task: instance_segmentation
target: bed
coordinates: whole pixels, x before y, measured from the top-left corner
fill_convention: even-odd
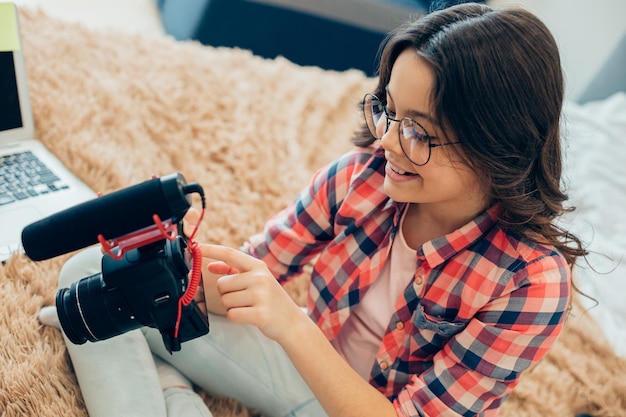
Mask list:
[[[200,231],[201,240],[236,246],[261,227],[265,220],[293,197],[315,169],[350,147],[349,138],[361,119],[355,105],[375,83],[358,71],[338,72],[299,66],[282,58],[263,59],[236,48],[215,48],[158,36],[145,36],[104,29],[91,29],[54,18],[42,12],[24,9],[20,13],[33,110],[39,138],[95,191],[107,193],[158,175],[178,172],[206,187],[208,215]],[[565,113],[566,184],[577,210],[564,221],[585,238],[593,252],[590,267],[582,265],[575,270],[576,283],[592,298],[578,297],[560,340],[544,360],[528,372],[504,406],[502,416],[573,416],[582,412],[596,416],[626,415],[626,274],[626,210],[626,96],[619,92],[602,99],[581,103],[568,102]],[[40,307],[54,303],[58,271],[70,254],[36,263],[19,254],[0,267],[0,416],[86,416],[86,411],[59,331],[41,326],[36,318]],[[216,417],[242,417],[257,415],[229,398],[218,398],[202,393]],[[302,304],[308,279],[305,274],[286,289]]]

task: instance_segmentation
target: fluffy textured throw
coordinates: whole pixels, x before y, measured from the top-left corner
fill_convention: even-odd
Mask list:
[[[22,10],[20,16],[33,111],[39,138],[94,190],[106,193],[146,180],[154,175],[182,172],[188,180],[202,183],[207,195],[207,216],[200,230],[200,240],[238,246],[247,236],[260,230],[265,220],[291,200],[315,169],[350,148],[350,137],[361,121],[356,105],[364,95],[375,83],[356,70],[342,73],[296,66],[284,59],[264,60],[242,50],[206,47],[193,42],[181,43],[165,37],[151,38],[110,31],[93,31],[78,25],[59,21],[37,11]],[[57,329],[42,327],[36,318],[40,307],[54,303],[58,271],[70,254],[36,263],[19,254],[0,267],[0,416],[86,416],[86,411],[61,335]],[[574,311],[557,345],[539,365],[528,371],[504,407],[502,416],[572,416],[578,412],[604,416],[624,415],[626,408],[626,360],[615,355],[592,320],[583,311]],[[216,417],[239,417],[255,415],[232,400],[202,393]],[[303,275],[286,288],[302,304],[308,281]]]

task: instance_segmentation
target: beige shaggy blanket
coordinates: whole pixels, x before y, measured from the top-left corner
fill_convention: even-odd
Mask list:
[[[249,235],[258,231],[269,216],[285,205],[306,182],[314,169],[350,148],[349,137],[360,122],[356,104],[374,83],[358,71],[339,73],[299,67],[283,59],[263,60],[241,50],[204,47],[195,43],[179,43],[167,38],[148,38],[108,31],[91,31],[78,25],[58,21],[39,12],[21,11],[21,23],[35,120],[39,138],[94,190],[106,193],[146,180],[153,174],[183,173],[189,181],[199,181],[207,192],[208,214],[200,232],[201,240],[237,246]],[[53,304],[58,271],[69,254],[36,264],[19,254],[0,267],[0,416],[86,416],[84,403],[59,331],[41,326],[36,317],[41,306]],[[616,357],[589,316],[574,311],[557,346],[540,364],[528,372],[504,407],[503,416],[571,416],[584,412],[599,416],[626,415],[626,360]],[[234,401],[202,393],[216,417],[255,415],[253,411],[238,406]],[[287,288],[297,301],[302,302],[307,277],[303,277]]]

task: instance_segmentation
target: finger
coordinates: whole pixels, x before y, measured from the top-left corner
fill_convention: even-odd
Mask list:
[[[200,246],[203,256],[212,258],[221,261],[242,272],[252,270],[261,266],[266,266],[263,262],[239,250],[224,246],[208,244],[201,244]]]
[[[227,310],[226,318],[231,321],[235,323],[247,324],[256,325],[256,319],[259,319],[256,316],[256,309],[253,307],[240,307],[238,308],[231,308]]]
[[[187,211],[187,212],[184,217],[184,221],[185,221],[194,226],[196,225],[200,218],[201,213],[196,209],[192,207]]]
[[[205,300],[205,296],[204,289],[202,285],[200,285],[196,290],[195,294],[194,295],[194,301],[199,302],[204,302]]]
[[[254,305],[254,298],[249,292],[245,291],[235,291],[226,293],[221,296],[221,304],[227,311],[234,308],[249,307]]]
[[[216,280],[216,285],[217,289],[221,296],[228,293],[239,291],[245,291],[248,287],[248,283],[244,275],[240,274],[233,275],[225,275],[221,277]]]
[[[194,300],[196,305],[200,310],[203,314],[207,314],[207,310],[206,301],[202,300]]]
[[[183,219],[183,228],[184,234],[188,236],[192,234],[198,223],[200,219],[201,215],[199,211],[194,208],[190,208],[185,215]]]
[[[217,262],[212,262],[207,265],[207,270],[213,274],[222,275],[226,275],[235,274],[239,272],[238,270],[225,263],[221,261],[215,261]]]

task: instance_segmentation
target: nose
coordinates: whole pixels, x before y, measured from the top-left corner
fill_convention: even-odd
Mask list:
[[[389,126],[385,129],[387,121],[385,120],[377,126],[384,133],[380,136],[381,146],[387,151],[399,154],[403,153],[402,152],[398,139],[398,135],[397,131],[398,127],[396,121],[389,120]],[[380,125],[382,125],[382,129],[381,129]]]

